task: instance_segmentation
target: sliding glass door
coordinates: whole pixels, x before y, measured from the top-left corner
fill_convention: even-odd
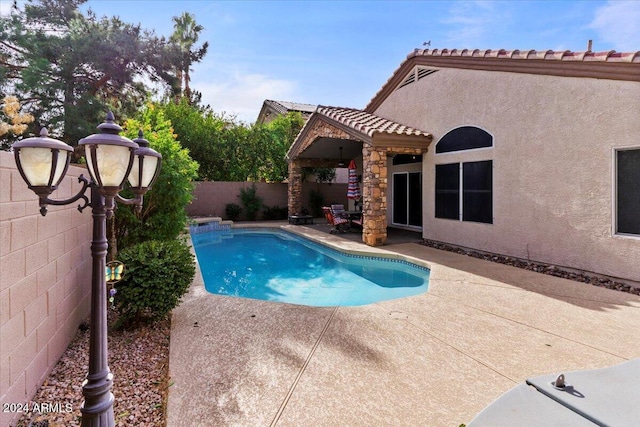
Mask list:
[[[393,197],[392,224],[419,227],[422,226],[422,172],[400,172],[393,174]]]

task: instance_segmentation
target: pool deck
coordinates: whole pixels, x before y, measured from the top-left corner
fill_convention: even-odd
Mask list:
[[[168,397],[168,427],[189,426],[454,426],[466,423],[500,395],[531,377],[568,371],[608,367],[640,356],[640,297],[439,250],[412,243],[389,244],[375,249],[339,235],[330,235],[313,227],[285,225],[281,227],[346,250],[412,259],[431,268],[429,290],[422,295],[357,307],[318,308],[212,295],[205,291],[199,271],[184,301],[173,312],[170,348],[170,374],[172,383]]]

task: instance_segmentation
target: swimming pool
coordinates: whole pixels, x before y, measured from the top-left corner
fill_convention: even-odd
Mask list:
[[[314,306],[355,306],[420,294],[427,290],[430,269],[401,260],[346,254],[280,229],[265,229],[239,228],[208,231],[203,233],[196,232],[199,227],[193,227],[191,236],[207,292],[218,294]]]

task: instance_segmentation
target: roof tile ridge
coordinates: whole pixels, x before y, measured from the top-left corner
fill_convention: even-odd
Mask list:
[[[535,55],[537,51],[534,49],[530,49],[528,50],[520,51],[517,58],[520,59],[526,60]]]
[[[432,49],[431,52],[431,56],[449,56],[448,53],[449,52],[448,49]],[[427,51],[428,53],[428,50]]]
[[[424,49],[415,48],[414,50],[407,55],[406,60],[410,59],[417,56],[421,56],[424,51]]]
[[[530,50],[527,59],[537,59],[544,60],[549,55],[553,55],[553,50],[540,51],[536,50]]]
[[[586,55],[590,54],[593,52],[586,50],[588,51],[566,51],[566,53],[562,58],[562,60],[567,61],[583,61]]]
[[[621,62],[638,63],[640,62],[640,51],[637,51],[633,52],[620,52],[620,57],[617,59]]]
[[[496,58],[505,59],[511,59],[512,53],[514,51],[509,51],[505,49],[500,49],[496,51],[495,52],[495,53],[491,55]]]
[[[550,55],[549,54],[550,58],[546,58],[544,59],[559,60],[564,60],[565,56],[567,57],[571,57],[573,52],[569,50],[564,50],[562,51],[552,51]]]
[[[303,102],[287,101],[280,101],[283,102],[289,102],[295,104],[304,105],[315,106],[318,104],[314,104]]]
[[[464,57],[487,58],[512,59],[532,59],[566,61],[587,61],[610,62],[640,62],[640,51],[628,52],[617,52],[613,50],[599,52],[585,51],[557,50],[523,50],[515,49],[511,50],[503,49],[445,49],[420,49],[416,48],[406,57],[409,59],[417,56],[448,57]]]
[[[291,101],[287,101],[279,100],[281,101],[273,100],[267,100],[264,102],[269,101],[280,104],[281,105],[286,108],[289,108],[284,104],[290,104],[293,106],[302,106],[317,107],[317,104],[311,104],[299,102]]]
[[[617,52],[614,50],[609,51],[593,52],[592,55],[589,55],[588,58],[589,59],[585,58],[586,60],[602,62],[606,62],[609,58]]]
[[[278,106],[282,106],[279,101],[273,100],[268,99],[263,102],[273,106],[277,105]]]

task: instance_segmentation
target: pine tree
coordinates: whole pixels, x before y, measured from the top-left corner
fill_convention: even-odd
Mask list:
[[[95,132],[95,126],[103,121],[106,109],[113,110],[117,117],[130,116],[148,97],[148,90],[137,77],[143,76],[155,82],[165,83],[167,88],[175,83],[175,68],[179,62],[179,51],[176,45],[136,25],[124,23],[117,17],[97,17],[89,10],[85,16],[77,8],[87,0],[39,0],[25,4],[23,9],[13,8],[10,15],[0,17],[0,85],[0,92],[13,92],[24,102],[27,110],[35,116],[39,126],[47,125],[50,132],[71,145],[76,145],[80,138]]]

